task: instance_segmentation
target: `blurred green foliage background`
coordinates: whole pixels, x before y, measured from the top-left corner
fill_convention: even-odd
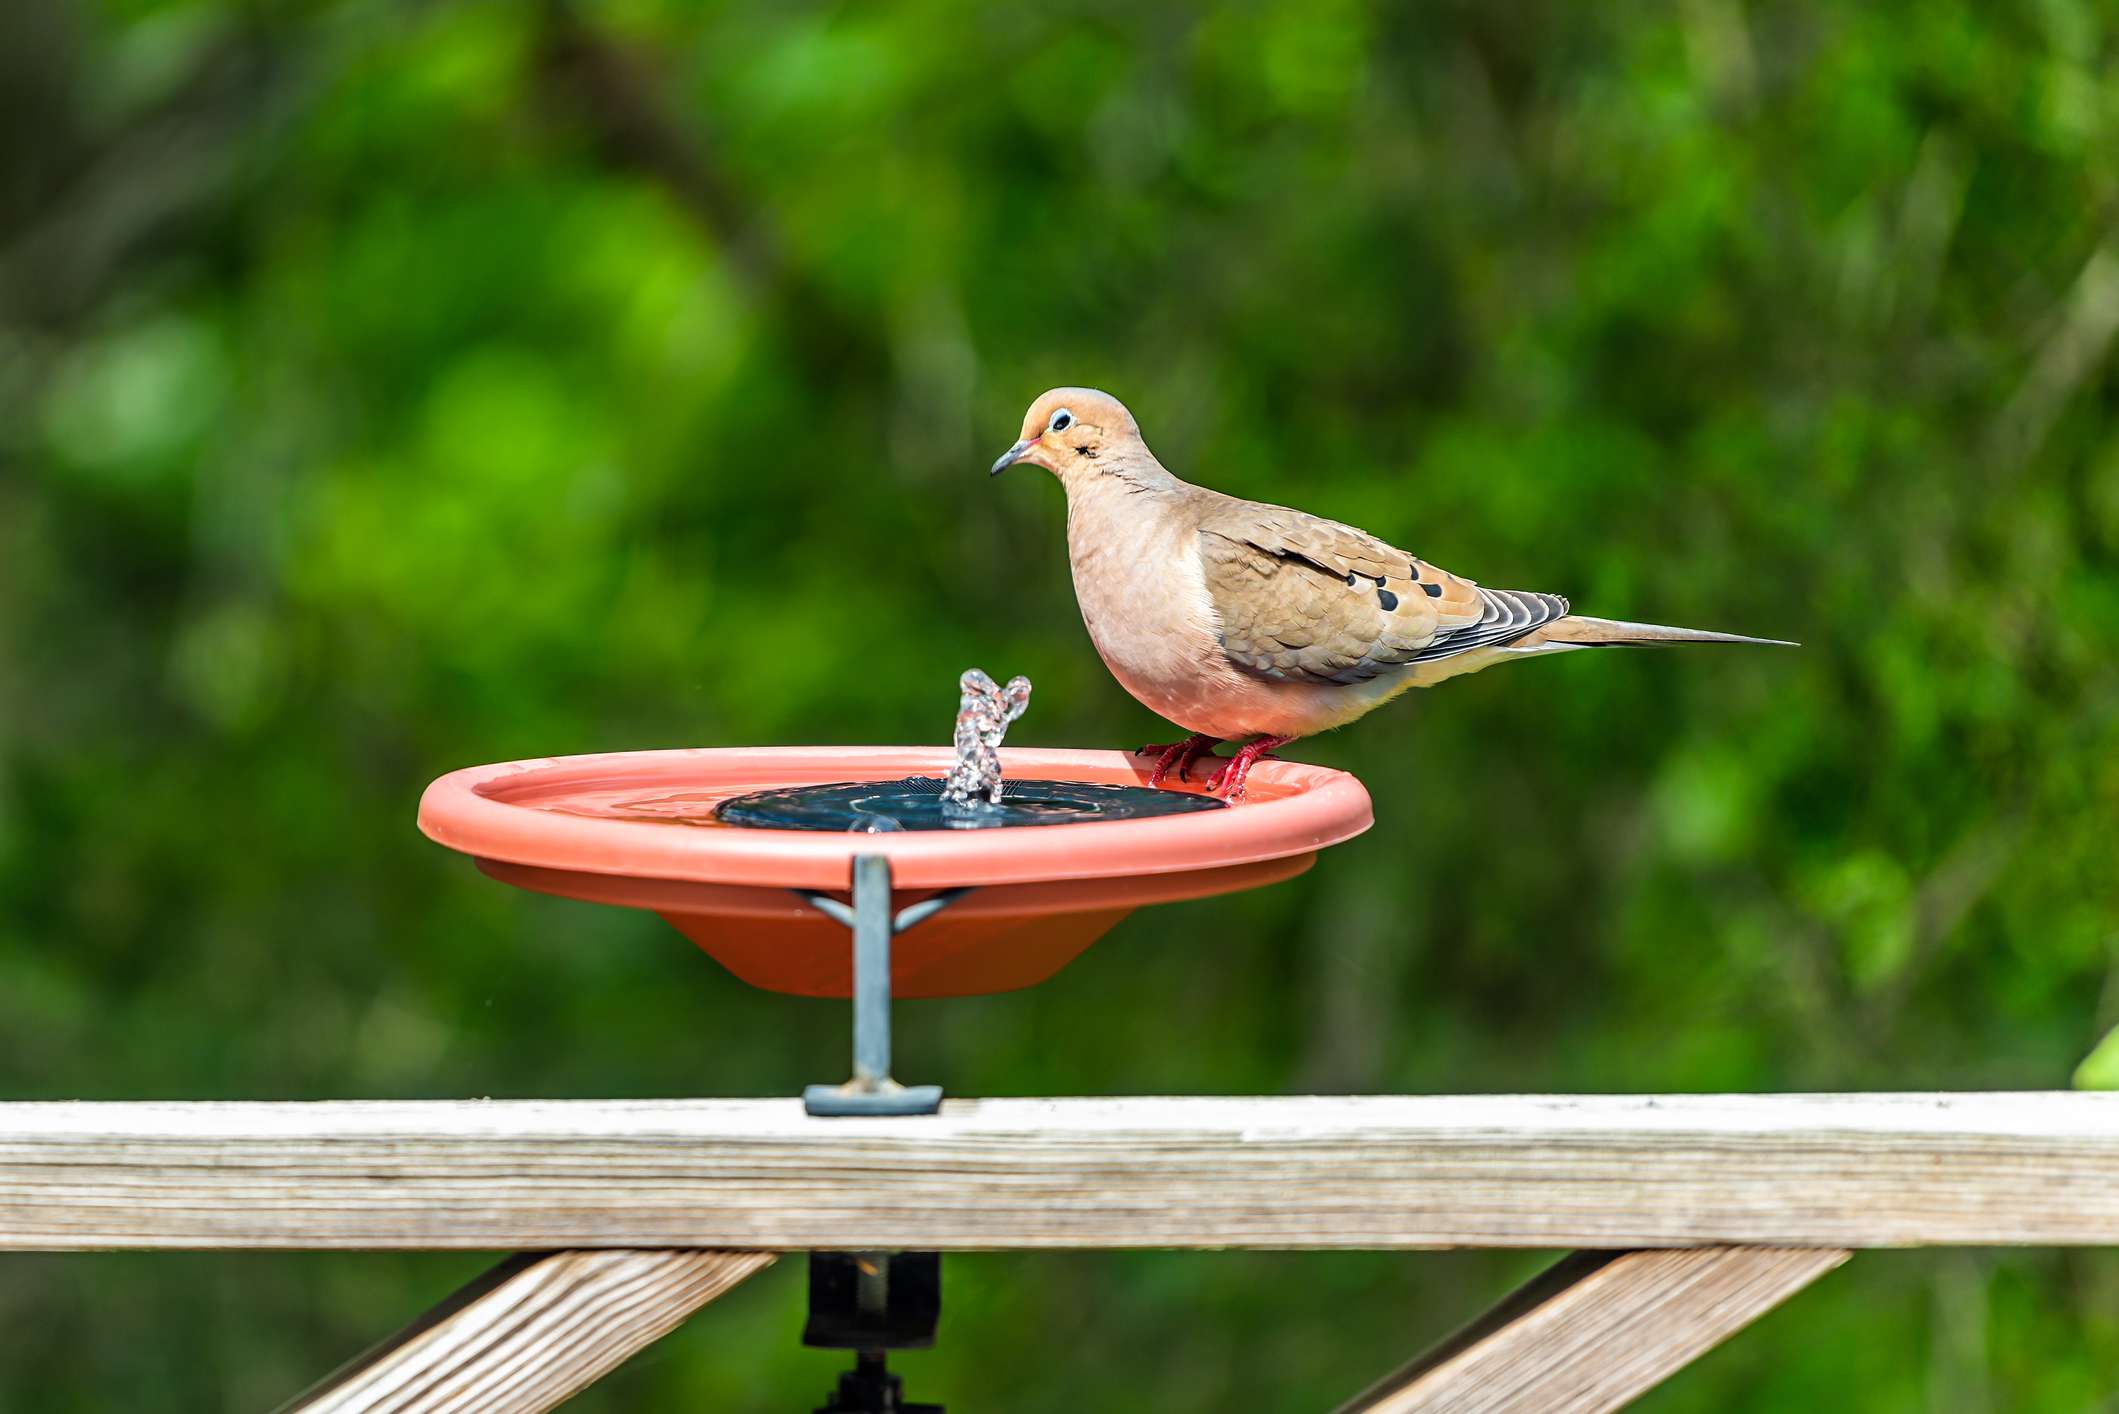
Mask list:
[[[1125,397],[1166,462],[1197,481],[1350,519],[1489,584],[1564,591],[1587,612],[1796,637],[1803,651],[1582,654],[1468,678],[1293,751],[1365,778],[1379,825],[1292,885],[1143,915],[1034,992],[903,1008],[899,1072],[967,1094],[2059,1087],[2119,1020],[2119,375],[2119,16],[2092,0],[1879,4],[1080,4],[492,3],[11,0],[0,14],[0,1088],[13,1097],[627,1096],[785,1094],[844,1072],[846,1008],[748,991],[649,917],[514,893],[414,833],[418,791],[445,768],[521,756],[686,744],[945,741],[963,666],[1036,680],[1020,743],[1127,745],[1168,735],[1100,669],[1070,601],[1058,490],[1037,473],[984,477],[1038,390],[1078,381]],[[965,1411],[1325,1409],[1539,1267],[1541,1255],[1134,1254],[953,1258],[940,1348],[902,1360],[913,1394]],[[485,1257],[298,1254],[0,1257],[0,1405],[44,1411],[264,1408],[439,1297]],[[2067,1411],[2119,1407],[2119,1254],[2018,1252],[1867,1255],[1643,1402],[1645,1410]],[[579,1409],[809,1409],[841,1360],[797,1347],[802,1269],[784,1262],[578,1401]],[[2119,1085],[2119,1042],[2081,1071]]]

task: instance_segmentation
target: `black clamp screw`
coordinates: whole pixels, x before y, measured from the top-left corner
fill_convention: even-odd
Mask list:
[[[932,1252],[896,1253],[812,1252],[809,1265],[809,1315],[802,1339],[805,1346],[856,1351],[856,1368],[841,1375],[830,1399],[814,1414],[945,1414],[941,1405],[904,1403],[901,1379],[886,1369],[887,1350],[932,1347],[940,1310],[940,1254]]]

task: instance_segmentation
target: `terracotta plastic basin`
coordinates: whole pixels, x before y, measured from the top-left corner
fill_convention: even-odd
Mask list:
[[[545,894],[653,910],[748,984],[779,992],[824,997],[851,995],[849,932],[796,897],[795,889],[847,895],[853,856],[872,852],[888,857],[900,906],[942,890],[973,885],[976,890],[897,937],[892,952],[893,992],[911,997],[980,994],[1026,987],[1050,977],[1137,906],[1237,891],[1290,878],[1309,867],[1319,849],[1361,833],[1373,822],[1369,796],[1347,773],[1291,762],[1261,761],[1249,777],[1247,799],[1225,809],[1154,818],[970,830],[866,834],[734,827],[711,818],[716,805],[733,796],[777,787],[946,774],[953,756],[947,748],[808,747],[675,750],[553,758],[466,768],[433,781],[420,803],[419,826],[430,839],[471,856],[489,876]],[[1117,751],[1002,749],[1008,777],[1143,785],[1143,760]]]

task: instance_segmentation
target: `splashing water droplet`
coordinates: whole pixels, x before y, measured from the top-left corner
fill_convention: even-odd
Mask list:
[[[997,752],[1009,725],[1025,713],[1032,688],[1028,678],[1018,675],[1002,688],[980,669],[970,669],[960,677],[960,704],[954,736],[956,760],[943,786],[944,811],[961,810],[973,811],[1000,806],[1002,794],[1001,768]]]

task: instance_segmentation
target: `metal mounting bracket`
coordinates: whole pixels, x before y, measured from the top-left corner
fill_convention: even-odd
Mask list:
[[[829,1400],[816,1414],[945,1414],[940,1405],[905,1402],[901,1378],[887,1370],[887,1351],[932,1347],[941,1305],[940,1253],[932,1252],[848,1252],[812,1251],[809,1258],[808,1317],[801,1341],[808,1347],[856,1351],[856,1369],[841,1375]]]
[[[844,1085],[810,1085],[802,1095],[806,1112],[814,1116],[868,1116],[938,1113],[942,1092],[939,1086],[903,1086],[891,1078],[891,941],[895,937],[972,891],[968,887],[949,890],[895,911],[889,860],[881,855],[857,855],[851,863],[851,905],[815,891],[795,890],[803,901],[851,930],[853,953],[853,1075]]]

